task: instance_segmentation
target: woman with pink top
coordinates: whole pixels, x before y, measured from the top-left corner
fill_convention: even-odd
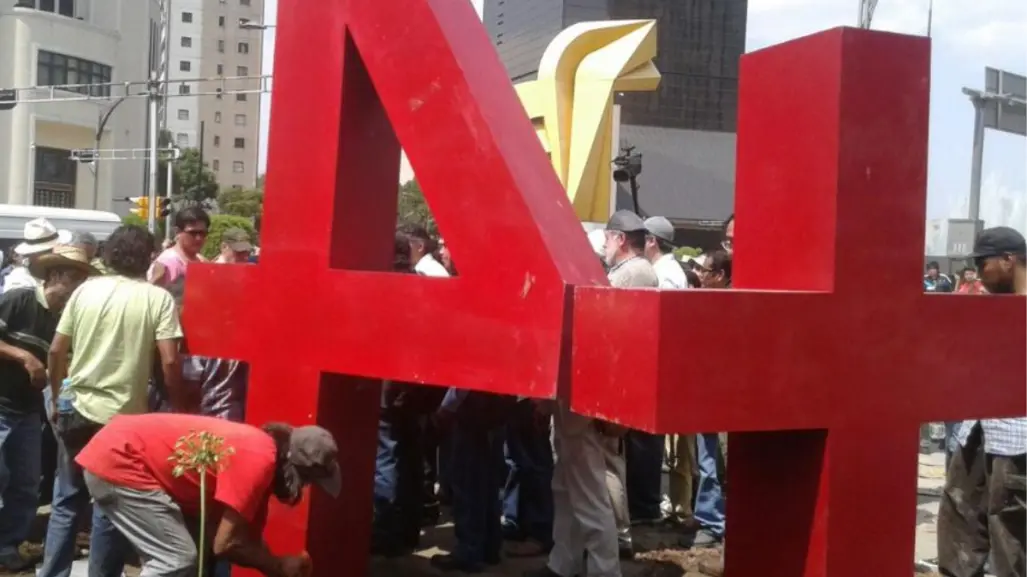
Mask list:
[[[193,262],[207,262],[200,252],[205,244],[210,225],[210,219],[208,215],[202,208],[193,206],[175,213],[174,224],[176,232],[176,241],[173,246],[165,250],[157,257],[150,270],[149,281],[154,284],[166,287],[185,274],[187,265]]]

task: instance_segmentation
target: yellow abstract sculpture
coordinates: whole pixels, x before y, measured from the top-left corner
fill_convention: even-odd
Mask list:
[[[657,45],[655,20],[580,22],[564,30],[550,43],[541,60],[537,80],[519,84],[515,87],[523,105],[534,125],[544,148],[550,155],[554,169],[567,191],[578,217],[583,221],[604,222],[609,218],[613,152],[613,97],[615,92],[656,90],[661,77],[653,62]]]

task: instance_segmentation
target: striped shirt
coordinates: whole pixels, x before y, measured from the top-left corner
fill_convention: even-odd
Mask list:
[[[1015,456],[1027,453],[1027,417],[1001,419],[969,420],[964,421],[957,426],[955,437],[961,446],[965,446],[968,439],[975,426],[979,423],[981,427],[984,439],[984,449],[987,454],[1003,456]]]
[[[41,288],[21,288],[4,293],[0,299],[0,339],[6,344],[28,352],[45,365],[50,345],[57,326],[58,316],[49,310]],[[5,359],[0,361],[0,412],[11,414],[25,414],[41,410],[42,406],[41,390],[32,384],[30,376],[20,362]]]

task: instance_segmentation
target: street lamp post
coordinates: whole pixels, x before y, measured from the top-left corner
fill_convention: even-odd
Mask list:
[[[107,123],[118,106],[127,99],[127,95],[121,97],[104,111],[100,110],[95,137],[94,151],[100,150],[103,131]],[[93,188],[93,210],[97,210],[98,206],[99,186],[100,162],[99,154],[94,153]]]

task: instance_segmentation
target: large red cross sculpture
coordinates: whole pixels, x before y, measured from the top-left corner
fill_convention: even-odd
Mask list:
[[[318,576],[366,574],[380,378],[551,398],[573,371],[573,403],[582,412],[654,430],[811,430],[745,434],[731,439],[730,575],[751,575],[758,554],[780,575],[854,574],[895,575],[910,569],[917,420],[997,413],[1023,403],[1023,370],[1011,368],[1015,353],[1023,351],[1023,299],[922,299],[917,289],[923,221],[928,66],[926,42],[895,36],[838,30],[745,57],[740,118],[738,286],[808,292],[666,293],[586,289],[607,284],[488,38],[468,2],[451,0],[327,1],[282,0],[279,6],[273,115],[261,261],[257,266],[196,266],[189,269],[184,322],[192,351],[251,362],[248,421],[317,422],[338,438],[347,486],[338,501],[315,492],[297,508],[272,507],[266,536],[275,551],[310,550]],[[391,264],[400,142],[404,147],[462,273],[456,280],[387,274]],[[709,350],[696,378],[689,378],[684,360],[704,351]],[[972,340],[948,334],[968,326],[989,326]],[[975,381],[974,370],[989,367],[989,382]],[[573,368],[569,354],[572,323],[575,330]]]
[[[929,39],[851,29],[835,29],[743,56],[740,72],[736,193],[735,290],[672,292],[577,288],[574,309],[572,405],[576,410],[659,432],[740,431],[729,436],[726,576],[909,577],[914,559],[918,428],[925,421],[1025,414],[1025,298],[923,295],[921,279],[925,222],[929,78]]]

